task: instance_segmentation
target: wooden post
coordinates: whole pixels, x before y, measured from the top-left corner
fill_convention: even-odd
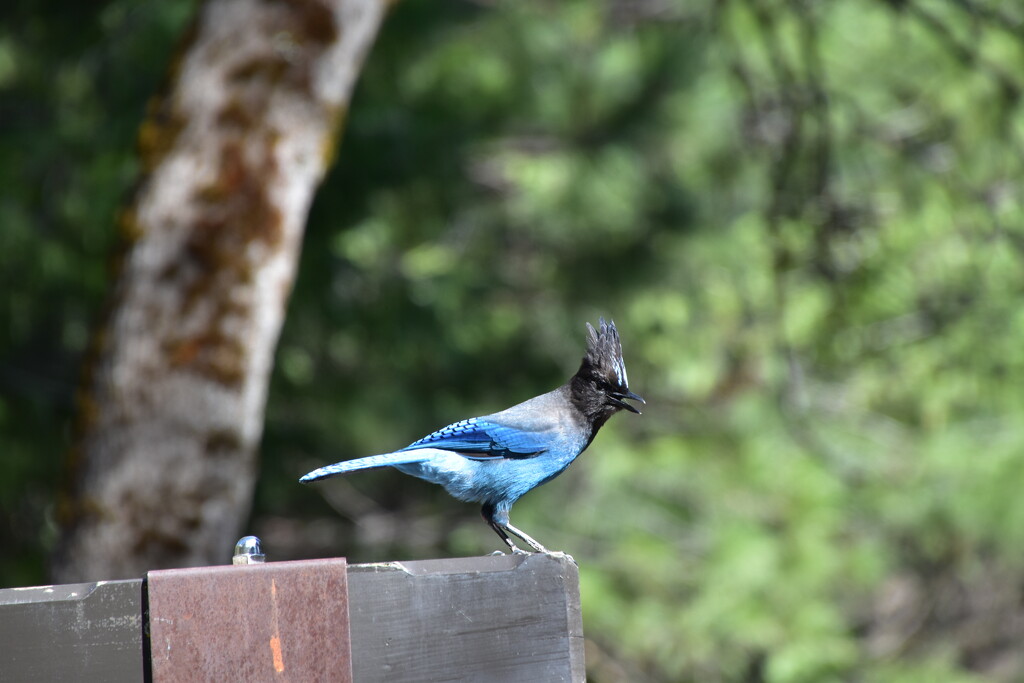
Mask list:
[[[239,567],[215,567],[149,573],[149,621],[143,618],[146,597],[141,579],[0,590],[0,681],[144,681],[147,670],[155,683],[176,678],[213,679],[212,672],[238,672],[237,680],[348,680],[349,652],[339,644],[339,622],[347,597],[352,678],[356,683],[448,680],[525,681],[585,681],[585,674],[577,566],[568,559],[544,555],[517,555],[352,565],[340,576],[344,560],[318,560]],[[239,664],[239,652],[251,654]],[[144,625],[153,638],[146,643]]]

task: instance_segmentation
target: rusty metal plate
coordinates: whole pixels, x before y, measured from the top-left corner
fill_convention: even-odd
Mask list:
[[[247,565],[152,571],[147,574],[151,668],[154,683],[181,681],[352,681],[346,560],[332,559]]]

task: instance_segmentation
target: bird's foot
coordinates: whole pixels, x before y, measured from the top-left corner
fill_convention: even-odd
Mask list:
[[[512,555],[529,555],[533,553],[521,549],[517,546],[511,543],[508,543],[509,549]],[[503,556],[507,554],[503,551],[497,550],[491,553],[490,556]]]

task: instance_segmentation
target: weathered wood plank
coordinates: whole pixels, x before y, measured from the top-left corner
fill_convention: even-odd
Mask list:
[[[73,681],[85,683],[136,682],[143,680],[142,631],[142,580],[129,580],[0,590],[0,681]]]
[[[354,673],[356,682],[489,681],[585,681],[583,641],[577,566],[567,559],[541,555],[519,556],[510,555],[349,566],[349,590]]]

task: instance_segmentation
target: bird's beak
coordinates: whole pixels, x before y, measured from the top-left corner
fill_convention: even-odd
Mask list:
[[[624,401],[623,399],[630,399],[638,401],[646,405],[646,401],[640,396],[628,390],[624,392],[614,392],[609,394],[612,403],[617,406],[637,414],[641,414],[641,411],[632,405]]]

